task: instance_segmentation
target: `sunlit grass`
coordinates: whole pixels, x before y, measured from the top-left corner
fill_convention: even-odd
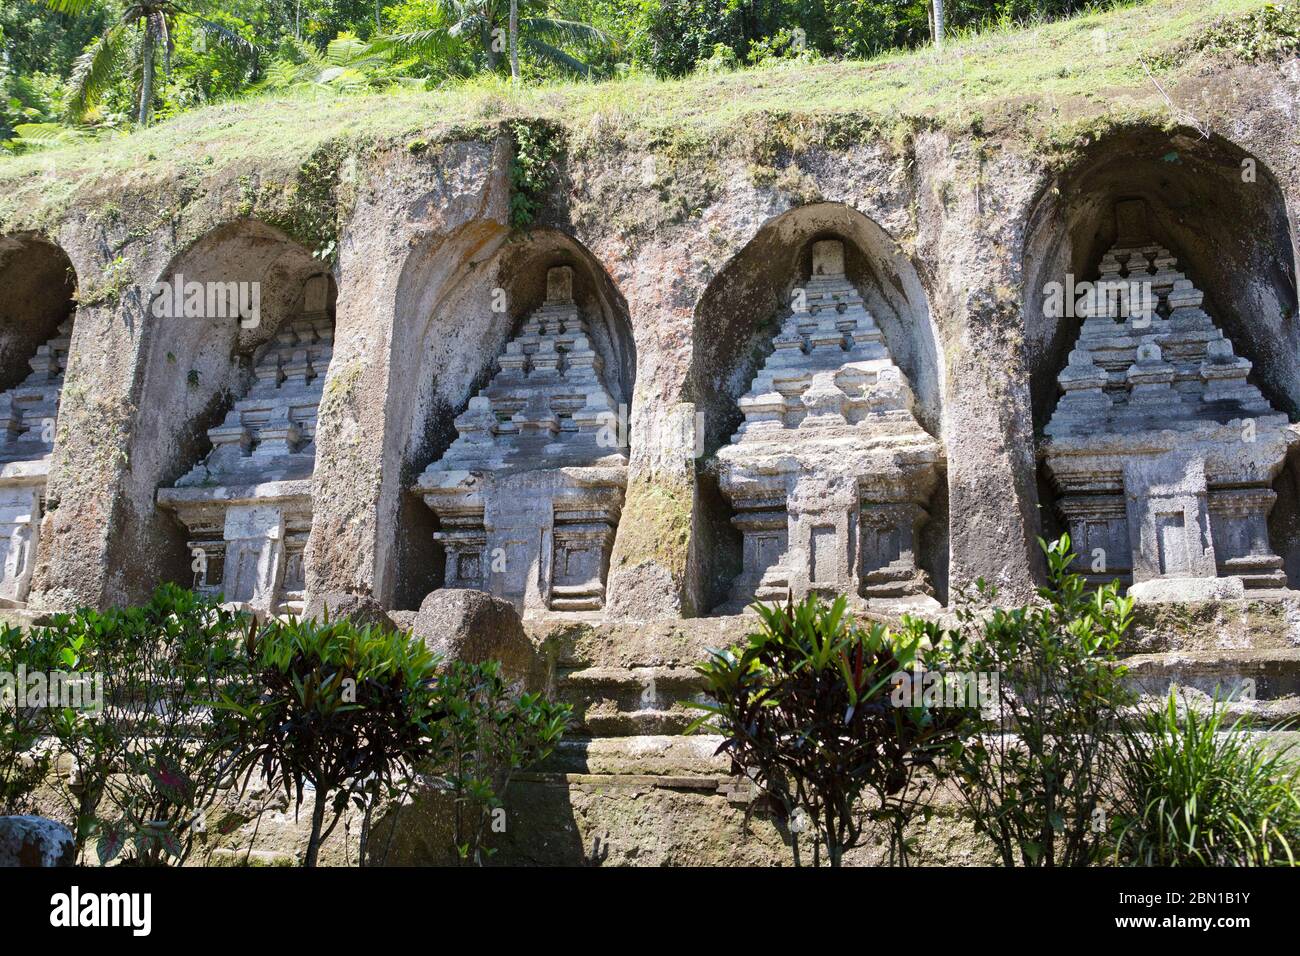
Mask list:
[[[950,40],[943,49],[892,53],[862,62],[789,63],[669,81],[638,75],[611,82],[561,82],[519,89],[497,77],[479,77],[445,89],[427,91],[401,88],[349,96],[303,92],[265,94],[207,106],[133,134],[112,134],[0,160],[0,178],[11,188],[4,218],[38,220],[36,209],[59,206],[67,197],[106,180],[169,179],[188,172],[217,173],[229,167],[255,166],[260,170],[295,169],[319,146],[338,137],[396,142],[405,137],[434,140],[450,131],[482,128],[511,117],[539,117],[563,122],[579,133],[594,127],[651,135],[688,129],[721,138],[757,112],[860,115],[884,123],[914,117],[941,124],[969,125],[1001,104],[1023,101],[1049,105],[1043,115],[1053,116],[1061,103],[1072,102],[1071,116],[1102,112],[1115,102],[1158,109],[1159,95],[1142,69],[1141,58],[1168,50],[1204,28],[1215,17],[1246,14],[1267,4],[1264,0],[1155,0],[1057,22],[1026,26],[1002,23]]]

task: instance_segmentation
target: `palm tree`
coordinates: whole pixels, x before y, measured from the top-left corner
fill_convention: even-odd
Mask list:
[[[94,107],[117,76],[125,69],[138,67],[140,75],[137,120],[140,125],[147,125],[151,117],[157,54],[161,51],[165,73],[170,74],[173,29],[178,17],[186,17],[215,42],[256,57],[257,47],[233,31],[185,8],[172,0],[131,0],[120,17],[76,61],[69,81],[64,110],[70,122],[80,121]],[[91,8],[92,0],[35,0],[60,13],[79,15]]]
[[[499,64],[499,50],[493,41],[504,26],[508,35],[512,78],[519,79],[518,50],[522,48],[536,59],[578,76],[589,76],[592,70],[591,66],[563,50],[559,44],[568,43],[606,45],[610,38],[596,27],[575,21],[543,16],[519,16],[520,0],[437,0],[450,26],[378,37],[372,49],[441,56],[458,41],[468,40],[477,46],[489,71],[495,72]],[[529,0],[522,0],[526,11]]]
[[[518,56],[518,29],[519,25],[518,10],[518,0],[510,0],[509,17],[509,46],[512,81],[516,83],[520,82],[520,74]]]

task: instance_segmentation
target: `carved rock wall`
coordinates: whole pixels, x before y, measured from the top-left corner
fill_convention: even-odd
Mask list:
[[[391,609],[413,610],[447,578],[447,521],[426,504],[420,476],[453,453],[457,418],[485,412],[470,400],[492,384],[528,316],[543,307],[546,270],[568,266],[611,411],[621,500],[577,508],[570,524],[596,527],[604,594],[577,594],[569,612],[633,619],[705,615],[727,600],[745,551],[722,473],[745,413],[741,400],[772,355],[793,286],[807,281],[814,243],[829,239],[845,244],[845,276],[880,330],[888,356],[913,396],[914,439],[924,450],[912,502],[930,516],[885,531],[912,530],[917,592],[927,578],[940,604],[978,576],[1016,596],[1028,593],[1041,569],[1034,538],[1060,529],[1056,491],[1039,462],[1041,444],[1081,322],[1043,317],[1042,290],[1051,275],[1085,274],[1115,240],[1100,223],[1118,198],[1143,198],[1153,211],[1158,241],[1194,277],[1234,351],[1214,358],[1254,364],[1248,378],[1278,416],[1300,411],[1300,376],[1283,355],[1297,332],[1290,213],[1300,194],[1292,153],[1273,136],[1296,84],[1274,77],[1277,92],[1225,137],[1200,143],[1181,134],[1137,126],[1091,145],[1064,171],[1007,142],[993,148],[955,132],[924,131],[900,147],[873,139],[804,148],[779,162],[808,187],[797,196],[778,185],[755,183],[742,157],[720,156],[707,201],[692,213],[631,235],[612,220],[628,197],[653,205],[662,186],[637,185],[637,154],[618,145],[565,157],[540,222],[522,235],[509,228],[509,139],[452,141],[425,152],[379,147],[349,165],[333,276],[338,292],[332,357],[322,377],[310,480],[311,529],[302,550],[302,598],[334,591],[371,595]],[[137,600],[163,577],[192,583],[190,535],[157,498],[210,452],[209,436],[254,385],[258,352],[291,322],[303,281],[319,270],[319,259],[276,227],[241,218],[238,189],[215,182],[187,226],[121,240],[125,254],[105,258],[104,225],[75,203],[45,242],[61,250],[88,291],[111,274],[114,294],[80,294],[71,340],[28,603],[44,609]],[[261,281],[263,324],[255,331],[158,312],[151,289],[178,274],[200,282]],[[1259,178],[1238,213],[1173,177],[1167,190],[1156,173],[1124,182],[1109,173],[1108,149],[1154,164],[1175,151],[1185,167],[1215,171],[1221,186],[1246,152],[1258,160]],[[1283,573],[1298,570],[1294,492],[1271,486],[1279,500],[1265,522]],[[863,462],[841,469],[859,481],[856,550],[836,539],[834,563],[861,576],[862,478],[886,467]],[[828,465],[810,486],[792,489],[795,514],[844,492],[847,523],[853,494],[836,486]],[[1204,243],[1181,246],[1194,221],[1231,242],[1232,273],[1205,262]],[[1294,480],[1288,457],[1260,472],[1264,485]],[[521,515],[536,495],[523,487],[508,492]],[[817,552],[812,519],[804,556]],[[1252,240],[1248,218],[1267,224]]]

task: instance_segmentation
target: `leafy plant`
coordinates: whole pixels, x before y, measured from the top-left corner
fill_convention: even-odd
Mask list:
[[[100,862],[106,864],[127,852],[125,860],[141,866],[185,862],[223,783],[229,781],[238,743],[225,721],[211,711],[218,697],[238,698],[248,686],[241,642],[245,615],[232,613],[176,585],[164,584],[145,606],[105,611],[82,610],[72,615],[57,615],[41,634],[60,648],[68,668],[94,674],[102,683],[102,708],[98,713],[65,709],[56,715],[52,728],[62,750],[74,760],[74,775],[59,785],[75,821],[79,849],[93,837]]]
[[[559,134],[544,124],[519,121],[507,124],[515,145],[510,169],[511,183],[510,216],[512,227],[522,230],[532,224],[543,207],[546,193],[552,184],[554,173],[553,163],[562,148]]]
[[[497,661],[478,662],[450,661],[439,673],[433,685],[435,708],[443,717],[434,727],[434,748],[425,769],[437,783],[437,789],[450,793],[454,802],[453,839],[459,860],[481,865],[494,851],[484,845],[492,822],[503,818],[505,796],[514,774],[544,761],[559,743],[573,714],[571,704],[548,701],[541,693],[517,693]]]
[[[306,88],[339,93],[357,93],[399,81],[390,68],[389,58],[377,50],[373,44],[362,40],[349,33],[342,33],[328,43],[323,54],[302,40],[290,39],[286,52],[276,58],[268,68],[265,79],[258,85],[259,89],[279,90],[294,88]]]
[[[879,821],[888,825],[893,859],[906,861],[904,830],[922,804],[914,776],[954,751],[970,716],[968,708],[901,704],[892,698],[899,677],[920,663],[920,636],[914,628],[899,636],[877,622],[865,628],[846,620],[843,596],[828,606],[813,595],[798,604],[790,600],[784,608],[755,604],[761,623],[739,647],[714,651],[696,668],[705,679],[707,702],[693,704],[706,712],[687,731],[705,729],[724,736],[718,752],[730,755],[734,772],[746,773],[772,799],[789,822],[802,811],[815,831],[814,866],[820,863],[822,845],[832,866],[840,866],[844,853],[858,844],[866,821]],[[801,862],[796,828],[791,827],[796,866]]]
[[[374,49],[441,59],[454,57],[467,45],[490,73],[507,64],[501,55],[521,49],[535,60],[563,73],[587,77],[593,72],[590,64],[571,53],[570,48],[599,48],[610,44],[609,36],[593,25],[551,15],[545,4],[520,0],[512,6],[511,0],[438,0],[438,23],[424,29],[388,34],[377,38]],[[518,78],[517,55],[510,58],[511,72]]]
[[[138,74],[137,121],[142,126],[148,124],[153,113],[158,59],[160,55],[164,72],[169,73],[177,19],[183,17],[215,43],[226,45],[255,61],[257,50],[254,44],[229,27],[184,8],[173,0],[133,0],[125,5],[118,20],[110,25],[77,60],[68,81],[65,111],[70,122],[80,121],[94,108],[110,85],[123,73]],[[94,7],[92,0],[37,0],[56,12],[74,15],[84,15]]]
[[[316,867],[321,846],[333,831],[350,801],[364,810],[375,797],[393,787],[415,762],[427,754],[436,712],[436,700],[429,691],[437,661],[421,640],[410,635],[368,626],[360,629],[348,620],[323,623],[291,620],[249,629],[248,654],[261,688],[257,699],[247,704],[228,699],[223,703],[239,727],[246,779],[258,770],[301,808],[307,784],[314,790],[311,826],[304,866]]]
[[[0,673],[5,677],[0,682],[0,815],[22,814],[33,811],[32,795],[49,776],[53,763],[53,751],[40,743],[49,730],[50,710],[26,699],[26,686],[31,675],[40,675],[43,685],[53,671],[64,663],[59,646],[45,632],[37,630],[29,635],[21,629],[5,624],[0,626]]]
[[[1284,747],[1276,749],[1238,724],[1228,725],[1225,706],[1217,700],[1207,714],[1191,708],[1180,714],[1176,695],[1172,691],[1163,705],[1146,710],[1123,737],[1125,756],[1118,775],[1119,797],[1114,826],[1113,862],[1147,866],[1214,866],[1297,865],[1296,852],[1300,850],[1300,768]]]
[[[1088,594],[1084,578],[1067,570],[1074,559],[1068,535],[1050,544],[1039,540],[1048,560],[1049,586],[1038,590],[1039,602],[1018,608],[979,607],[993,602],[997,592],[980,581],[976,584],[977,605],[966,604],[958,612],[959,628],[943,635],[950,665],[975,672],[999,674],[996,716],[984,721],[979,734],[963,748],[953,768],[976,829],[991,840],[1005,866],[1081,866],[1092,862],[1103,846],[1103,796],[1121,763],[1116,718],[1133,699],[1123,684],[1125,669],[1117,663],[1119,643],[1131,623],[1132,599],[1121,597],[1116,582]]]

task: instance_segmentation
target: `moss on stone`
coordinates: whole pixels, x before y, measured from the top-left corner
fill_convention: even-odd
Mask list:
[[[675,581],[682,581],[685,576],[690,538],[693,497],[691,487],[684,485],[673,485],[642,477],[633,481],[628,485],[614,561],[621,566],[631,566],[651,561],[666,569]]]

